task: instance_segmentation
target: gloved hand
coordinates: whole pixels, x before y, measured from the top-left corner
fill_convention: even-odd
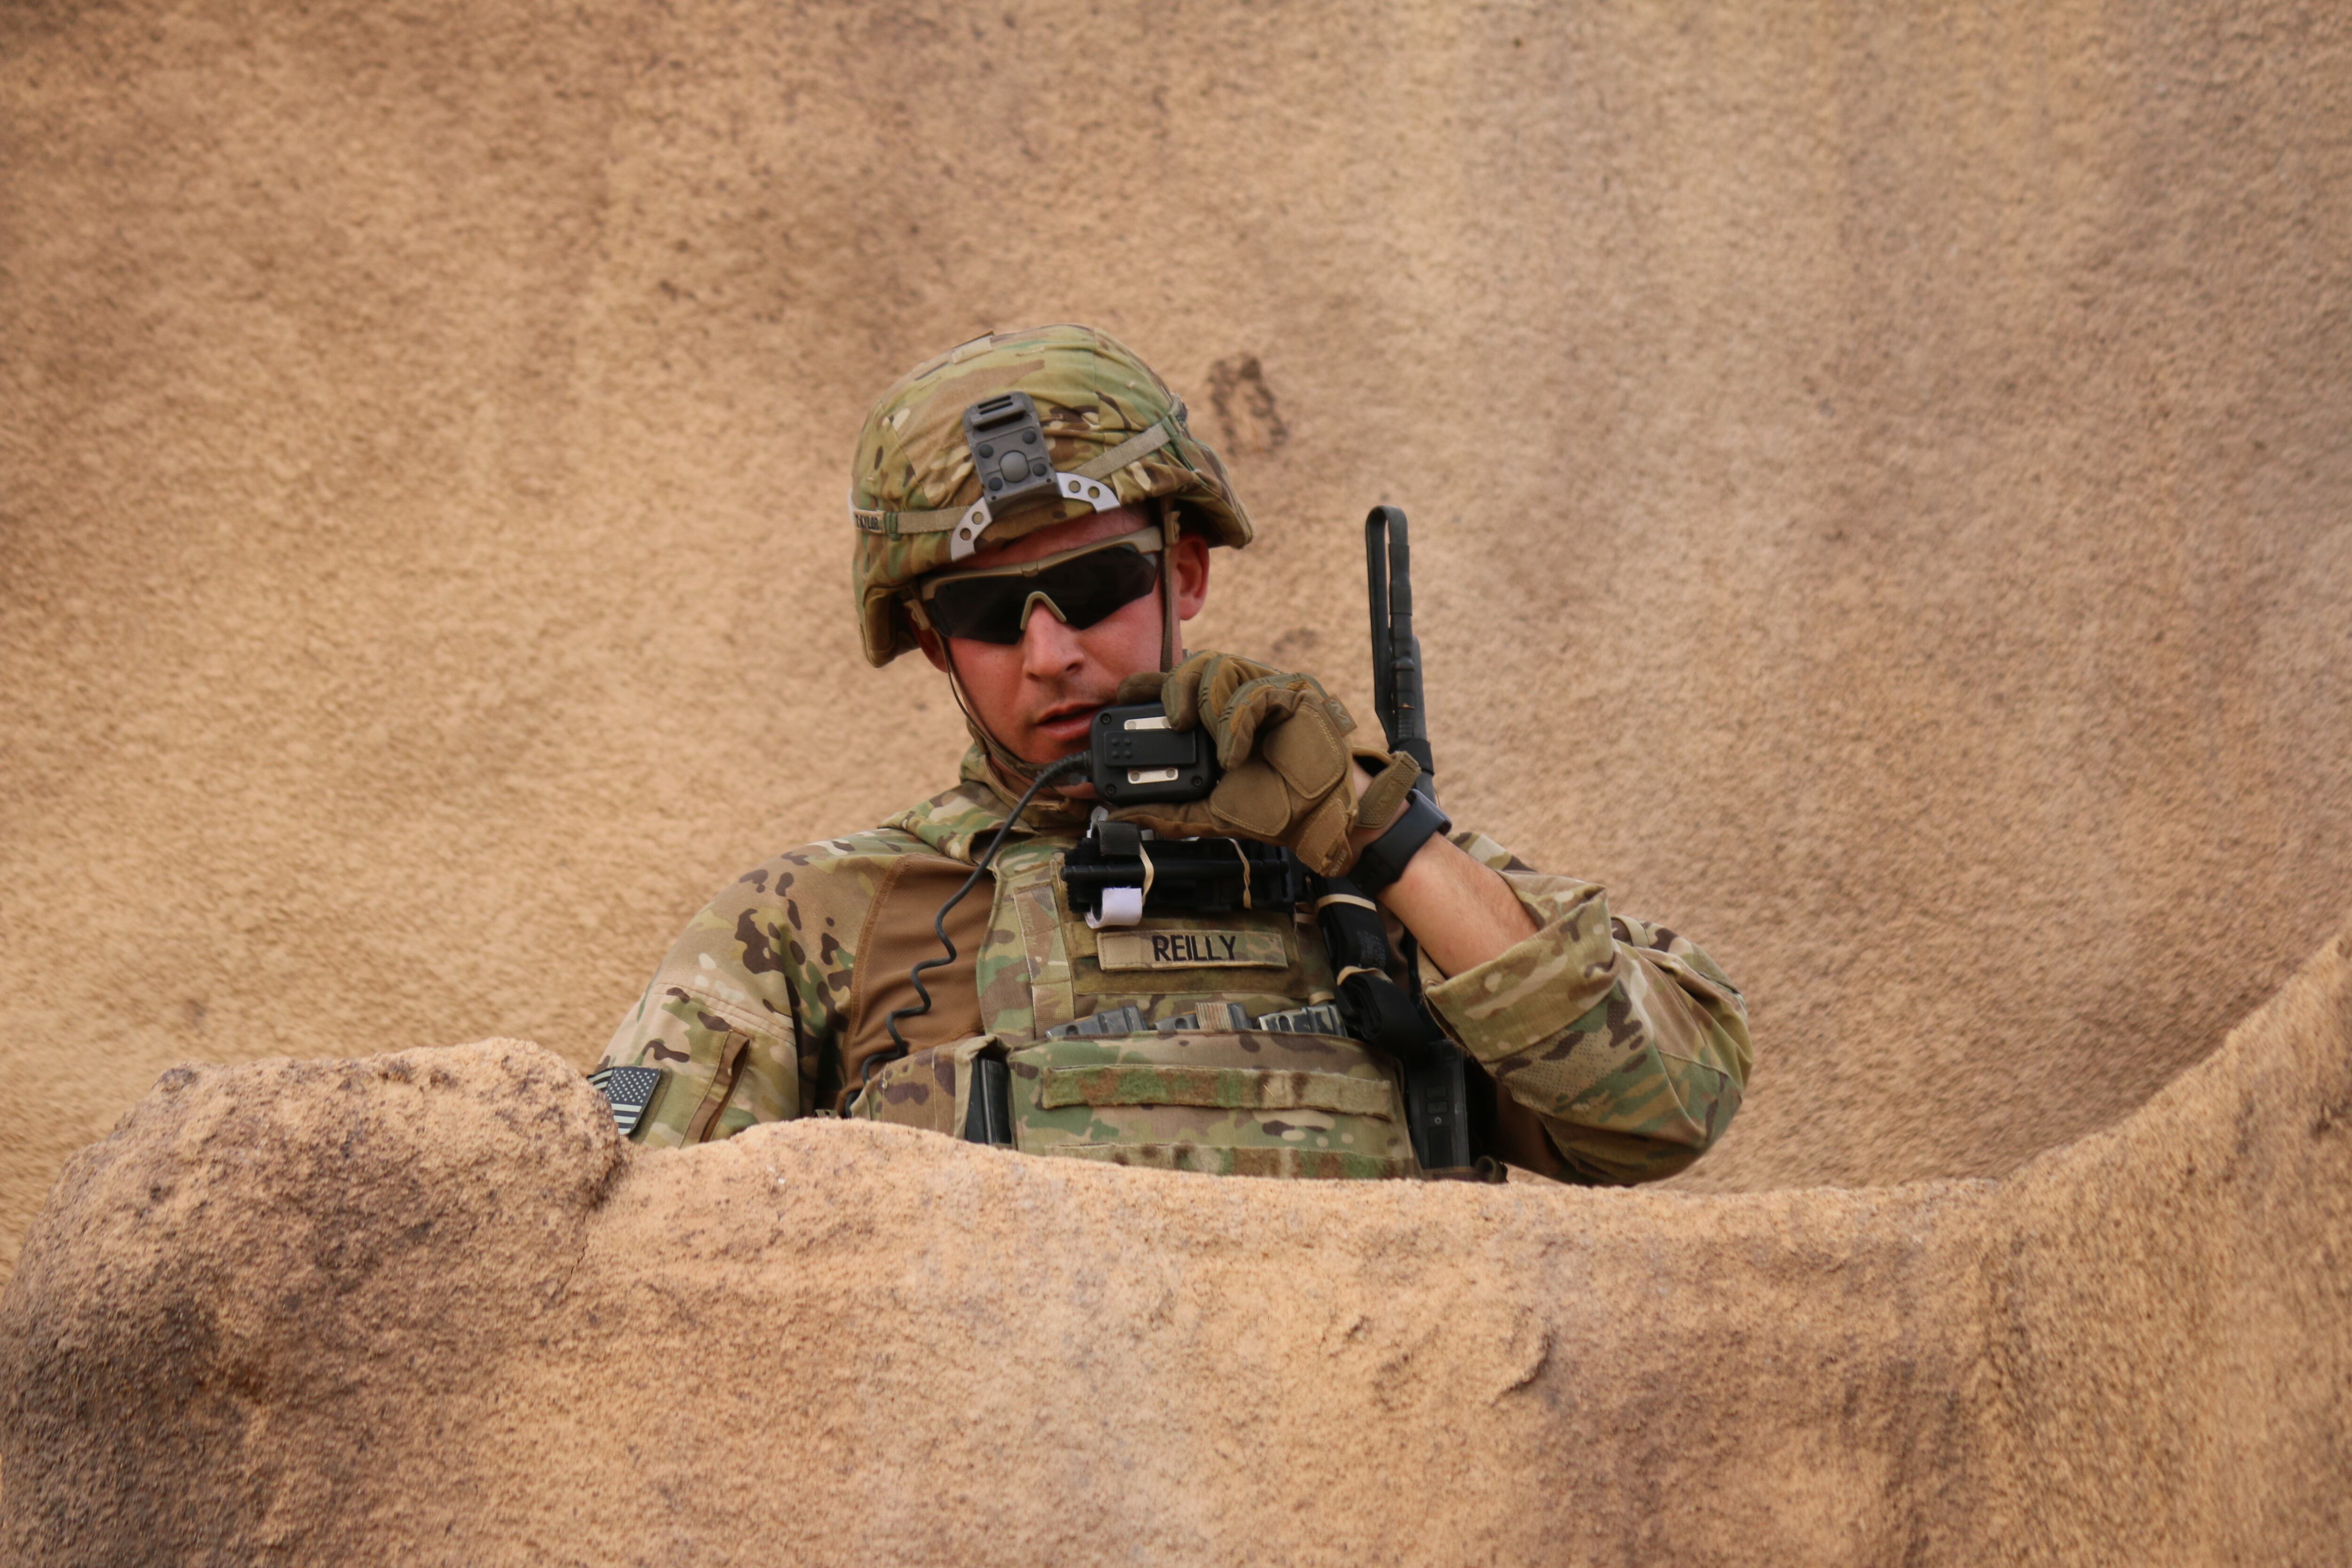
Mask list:
[[[1348,836],[1359,826],[1384,826],[1402,807],[1419,770],[1411,758],[1346,738],[1357,728],[1350,715],[1312,679],[1227,654],[1192,655],[1171,672],[1132,675],[1118,689],[1119,702],[1161,701],[1175,730],[1202,729],[1212,740],[1223,774],[1207,797],[1194,802],[1153,804],[1118,810],[1113,816],[1168,837],[1237,836],[1288,846],[1313,870],[1328,876],[1344,872],[1355,857]],[[1361,762],[1374,777],[1360,801],[1353,784],[1350,762]]]

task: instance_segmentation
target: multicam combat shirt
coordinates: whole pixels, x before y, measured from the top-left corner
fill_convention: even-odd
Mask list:
[[[888,1016],[917,1002],[908,968],[941,952],[932,922],[1010,809],[975,748],[957,785],[875,829],[791,850],[746,873],[694,918],[606,1048],[602,1065],[661,1068],[665,1082],[634,1136],[659,1147],[723,1138],[760,1122],[840,1111],[866,1058],[889,1047]],[[1504,876],[1540,929],[1491,961],[1449,978],[1424,968],[1425,994],[1441,1023],[1473,1059],[1473,1094],[1489,1099],[1498,1155],[1514,1164],[1570,1182],[1631,1184],[1684,1170],[1722,1134],[1739,1105],[1751,1058],[1742,996],[1704,951],[1675,931],[1611,912],[1600,886],[1532,870],[1480,833],[1455,832],[1454,842]],[[931,1006],[902,1017],[901,1033],[917,1050],[988,1033],[1017,1046],[1063,1026],[1130,1007],[1147,1026],[1194,1016],[1252,1018],[1329,1000],[1334,981],[1310,914],[1305,908],[1148,919],[1138,932],[1093,931],[1070,909],[1055,871],[1082,824],[1065,804],[1031,808],[981,882],[944,923],[959,957],[925,973]]]

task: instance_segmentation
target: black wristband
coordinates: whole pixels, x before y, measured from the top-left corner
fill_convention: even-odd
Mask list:
[[[1450,831],[1452,823],[1429,797],[1416,789],[1409,794],[1407,805],[1394,822],[1361,851],[1347,876],[1365,895],[1375,895],[1394,882],[1402,873],[1407,864],[1432,836]]]

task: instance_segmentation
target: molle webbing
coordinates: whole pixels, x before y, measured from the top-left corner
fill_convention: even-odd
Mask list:
[[[1080,1105],[1101,1107],[1161,1105],[1252,1110],[1310,1110],[1338,1114],[1391,1118],[1395,1093],[1390,1083],[1326,1072],[1144,1064],[1046,1068],[1039,1090],[1039,1104],[1046,1110]]]
[[[1088,1145],[1051,1149],[1053,1155],[1088,1159],[1138,1168],[1293,1180],[1397,1180],[1411,1177],[1415,1172],[1410,1158],[1338,1151],[1286,1148],[1235,1148],[1183,1142]]]
[[[1346,1037],[1250,1031],[1166,1035],[1156,1030],[1121,1037],[1069,1037],[1010,1047],[1008,1061],[1015,1146],[1024,1153],[1105,1160],[1144,1166],[1244,1175],[1359,1179],[1412,1173],[1415,1169],[1393,1069]]]

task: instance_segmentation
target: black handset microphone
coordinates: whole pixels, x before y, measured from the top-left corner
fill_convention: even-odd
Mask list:
[[[1208,795],[1219,773],[1205,731],[1196,727],[1187,730],[1172,729],[1163,705],[1155,702],[1108,707],[1097,711],[1089,737],[1088,779],[1104,803],[1115,808],[1148,804],[1188,802]]]

